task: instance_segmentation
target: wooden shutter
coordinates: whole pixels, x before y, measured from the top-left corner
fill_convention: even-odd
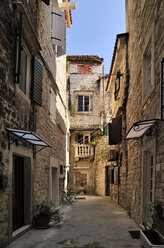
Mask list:
[[[52,19],[51,17],[52,23],[52,34],[51,36],[52,44],[57,45],[57,55],[60,56],[66,53],[66,25],[65,16],[65,12],[55,8],[52,8]]]
[[[109,145],[115,145],[120,143],[122,139],[122,122],[121,117],[117,118],[112,119],[112,123],[109,123]]]
[[[36,57],[33,57],[32,62],[32,86],[31,97],[32,101],[36,103],[41,106],[42,104],[42,86],[43,70],[43,65],[41,61]]]

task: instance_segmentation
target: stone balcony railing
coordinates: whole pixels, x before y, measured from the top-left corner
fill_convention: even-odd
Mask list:
[[[75,157],[82,157],[93,156],[94,154],[94,150],[93,150],[94,148],[89,145],[80,144],[82,145],[77,144],[76,146],[75,144]]]

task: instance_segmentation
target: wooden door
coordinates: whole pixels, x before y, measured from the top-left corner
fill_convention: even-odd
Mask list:
[[[105,169],[105,194],[106,196],[110,196],[110,171],[109,166],[106,166]]]
[[[13,180],[12,184],[13,188],[12,193],[13,201],[13,231],[24,225],[24,159],[23,157],[15,156],[14,154],[13,159]]]

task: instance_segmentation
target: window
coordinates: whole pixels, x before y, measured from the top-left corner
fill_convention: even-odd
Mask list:
[[[24,45],[21,50],[20,55],[21,59],[20,57],[21,64],[20,62],[20,71],[18,85],[19,89],[26,95],[29,97],[30,97],[31,79],[31,55],[26,46]],[[18,69],[18,41],[17,44],[17,49],[16,66],[16,73]]]
[[[81,112],[85,111],[89,111],[89,96],[83,95],[78,95],[78,111]]]
[[[150,95],[153,89],[154,85],[154,48],[153,50],[154,39],[153,35],[152,35],[149,40],[145,49],[143,56],[143,99],[145,102]]]
[[[63,165],[60,165],[60,175],[63,175],[64,172]]]
[[[51,120],[55,125],[56,123],[56,95],[53,89],[52,88],[51,86],[50,91],[50,100],[49,111],[49,115]]]
[[[24,92],[22,93],[26,94],[26,80],[27,70],[26,72],[27,66],[27,55],[25,51],[24,50],[23,48],[21,51],[21,64],[20,71],[19,88]]]
[[[88,145],[89,140],[90,136],[88,135],[84,135],[78,134],[77,137],[77,143],[82,144]]]

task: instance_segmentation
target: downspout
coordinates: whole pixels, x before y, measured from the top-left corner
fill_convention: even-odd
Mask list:
[[[21,57],[22,41],[22,18],[23,20],[22,16],[23,16],[22,12],[20,12],[19,19],[19,29],[18,38],[19,36],[18,41],[18,55],[17,59],[16,72],[15,79],[15,83],[19,84],[20,75],[21,71]],[[17,48],[17,44],[16,42],[16,46]]]

